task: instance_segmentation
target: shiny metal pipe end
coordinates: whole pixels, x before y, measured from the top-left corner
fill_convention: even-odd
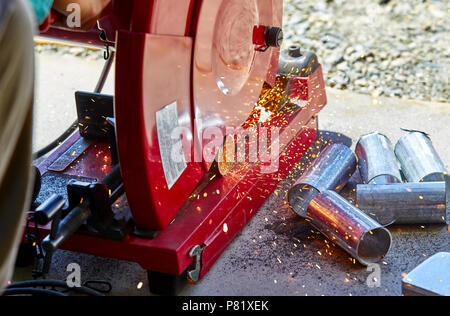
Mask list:
[[[409,182],[434,182],[445,181],[444,177],[448,172],[435,149],[429,137],[425,133],[413,131],[402,137],[397,143],[394,151],[402,167],[403,174]]]
[[[338,194],[336,192],[328,190],[315,195],[310,204],[307,211],[307,218],[313,226],[333,242],[338,245],[364,266],[381,261],[388,253],[391,247],[392,241],[392,237],[389,231]]]
[[[334,144],[325,148],[316,159],[311,166],[310,165],[288,193],[288,201],[297,214],[305,218],[307,209],[309,204],[316,194],[328,190],[341,191],[355,172],[356,170],[356,156],[350,148],[341,144]]]
[[[307,210],[309,205],[315,196],[320,192],[312,186],[305,184],[301,184],[293,187],[288,193],[288,200],[291,207],[294,211],[298,215],[306,219]]]
[[[364,184],[378,184],[401,183],[402,179],[397,159],[390,141],[386,136],[380,133],[372,133],[362,136],[359,140],[356,146],[356,153],[358,157],[358,165],[360,169],[361,177]]]

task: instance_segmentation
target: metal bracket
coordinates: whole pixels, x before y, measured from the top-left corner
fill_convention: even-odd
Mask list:
[[[197,245],[190,250],[189,256],[192,258],[196,257],[195,258],[195,267],[192,271],[188,271],[188,278],[193,282],[198,282],[200,278],[200,274],[202,266],[202,257],[203,249],[201,246]]]

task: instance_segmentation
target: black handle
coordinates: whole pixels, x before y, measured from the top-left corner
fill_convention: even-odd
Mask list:
[[[89,201],[85,201],[71,211],[61,222],[58,227],[58,231],[55,238],[48,236],[43,241],[42,245],[45,251],[49,252],[53,252],[57,249],[72,235],[90,218],[92,214],[89,205]]]
[[[34,218],[37,223],[42,226],[47,225],[65,205],[65,199],[61,196],[57,195],[53,195],[37,208],[34,214]]]

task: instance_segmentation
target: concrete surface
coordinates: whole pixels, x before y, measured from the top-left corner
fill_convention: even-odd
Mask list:
[[[393,248],[381,265],[381,287],[369,288],[365,283],[371,272],[361,266],[353,263],[347,254],[332,245],[290,210],[284,197],[293,179],[282,182],[276,193],[270,197],[255,217],[224,253],[203,280],[196,285],[187,285],[182,295],[393,295],[401,295],[401,277],[432,255],[442,251],[450,252],[450,227],[394,227],[390,229],[393,235]],[[383,132],[394,142],[405,133],[399,128],[419,129],[429,133],[446,166],[450,165],[450,150],[448,143],[450,136],[450,105],[380,98],[376,99],[367,96],[328,89],[329,104],[320,115],[320,128],[345,134],[356,141],[360,135],[375,131]],[[41,147],[67,127],[75,118],[73,95],[74,90],[92,90],[95,85],[95,79],[102,66],[101,61],[84,61],[75,57],[44,54],[39,57],[36,133],[36,147]],[[83,280],[104,279],[113,283],[113,295],[149,295],[146,273],[137,264],[60,251],[56,256],[50,277],[62,279],[67,278],[66,266],[73,262],[81,264]],[[15,275],[15,279],[29,278],[29,269],[19,269]],[[106,93],[112,92],[112,80],[107,85]],[[143,286],[138,288],[139,282],[143,282]]]
[[[48,144],[65,131],[76,118],[75,98],[74,93],[77,91],[93,91],[95,87],[103,66],[103,60],[84,59],[68,54],[57,54],[46,52],[36,55],[37,78],[36,87],[35,128],[34,148],[38,149]],[[104,93],[109,94],[113,94],[113,90],[114,83],[113,76],[110,75],[104,89]],[[99,51],[99,55],[104,54]]]

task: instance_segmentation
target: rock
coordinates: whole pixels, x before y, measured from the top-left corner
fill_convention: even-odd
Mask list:
[[[350,82],[350,80],[346,73],[342,72],[339,72],[331,78],[330,81],[333,85],[334,86],[341,89],[345,88]]]
[[[344,55],[341,53],[335,53],[330,55],[326,58],[325,63],[331,65],[331,66],[335,66],[335,65],[339,64],[344,61]]]
[[[345,71],[346,71],[350,69],[348,63],[346,62],[341,62],[343,63],[339,63],[336,68],[338,69],[336,70]]]
[[[355,85],[358,86],[362,87],[366,87],[368,84],[367,80],[362,78],[363,79],[359,79],[354,82]]]
[[[308,21],[304,21],[306,22],[299,23],[294,26],[295,30],[297,34],[302,34],[308,31],[310,27],[311,23]]]
[[[397,74],[394,75],[395,80],[399,81],[404,82],[407,80],[407,77],[403,75],[397,73]]]
[[[72,54],[76,56],[81,56],[85,55],[85,53],[86,49],[79,47],[73,47],[68,50],[68,53]]]

